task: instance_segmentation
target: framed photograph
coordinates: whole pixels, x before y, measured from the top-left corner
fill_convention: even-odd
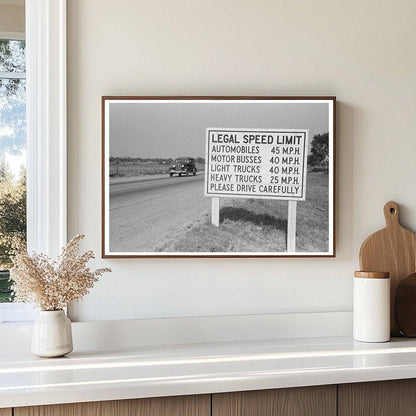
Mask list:
[[[102,255],[107,258],[138,257],[335,257],[335,125],[336,97],[146,97],[102,96]]]

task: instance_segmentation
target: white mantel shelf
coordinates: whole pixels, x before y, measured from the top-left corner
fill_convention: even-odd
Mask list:
[[[29,352],[7,352],[0,354],[0,407],[5,407],[151,397],[210,393],[344,383],[411,378],[416,378],[416,340],[397,338],[388,343],[368,344],[354,342],[348,337],[307,338],[306,339],[246,341],[162,346],[146,346],[124,349],[75,351],[65,358],[55,359],[34,358]]]

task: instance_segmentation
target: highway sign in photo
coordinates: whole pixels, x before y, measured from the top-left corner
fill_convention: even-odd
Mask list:
[[[212,204],[212,225],[219,226],[220,220],[220,210],[218,197],[251,198],[271,199],[293,201],[288,204],[287,253],[296,253],[296,216],[297,206],[295,201],[304,201],[306,197],[307,150],[309,130],[281,129],[268,130],[262,129],[228,129],[208,128],[207,133],[205,183],[205,195],[213,197]]]
[[[306,196],[307,153],[308,143],[308,130],[287,130],[281,129],[269,130],[225,129],[208,128],[207,133],[205,186],[205,196],[255,198],[289,200],[305,200]]]
[[[335,97],[102,97],[102,257],[234,257],[335,256],[334,232]]]

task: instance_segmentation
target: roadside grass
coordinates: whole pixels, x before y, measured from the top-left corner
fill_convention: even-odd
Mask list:
[[[278,201],[262,199],[221,199],[220,226],[216,227],[211,224],[211,212],[206,212],[197,220],[191,224],[188,224],[169,241],[159,242],[154,251],[175,252],[286,252],[287,216],[287,201]],[[324,252],[328,250],[328,172],[309,172],[307,179],[307,190],[306,201],[297,203],[297,217],[296,250],[300,252]]]
[[[297,251],[312,252],[324,252],[328,251],[329,237],[328,233],[329,227],[329,210],[328,187],[328,174],[325,170],[324,172],[314,172],[308,173],[307,182],[307,190],[306,201],[297,204]]]

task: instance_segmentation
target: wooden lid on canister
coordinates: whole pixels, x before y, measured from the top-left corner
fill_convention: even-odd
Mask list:
[[[369,271],[355,271],[354,273],[354,277],[359,278],[375,278],[384,279],[389,278],[389,272]]]

